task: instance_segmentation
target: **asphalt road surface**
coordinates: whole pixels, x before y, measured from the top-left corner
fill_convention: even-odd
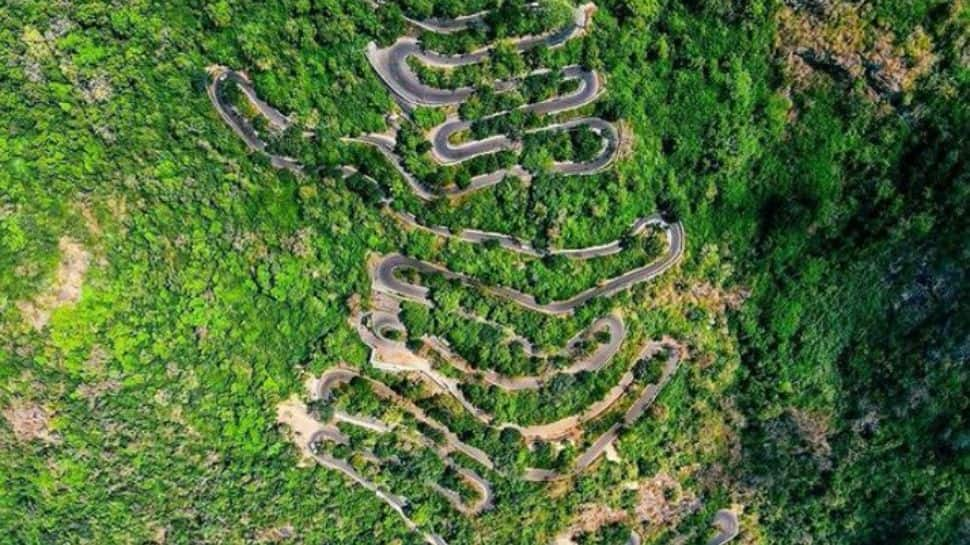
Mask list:
[[[248,121],[231,105],[223,101],[222,85],[229,81],[234,82],[242,91],[249,101],[260,114],[266,118],[270,125],[279,130],[285,130],[291,126],[292,122],[283,114],[258,97],[248,78],[241,73],[218,66],[212,69],[212,75],[210,83],[207,87],[207,93],[212,103],[222,119],[246,144],[253,151],[265,153],[269,156],[272,165],[276,168],[290,170],[296,172],[301,172],[302,168],[297,161],[291,158],[266,153],[267,145]]]
[[[719,530],[718,534],[709,540],[708,545],[723,545],[734,539],[739,533],[740,529],[737,514],[730,510],[726,509],[722,509],[716,513],[713,525]]]
[[[582,260],[610,256],[623,250],[621,239],[598,245],[581,248],[568,248],[536,249],[530,244],[512,236],[495,232],[472,229],[463,229],[456,232],[444,226],[428,226],[420,223],[412,213],[398,212],[388,208],[386,212],[409,228],[421,230],[443,237],[478,244],[493,242],[508,250],[533,257],[542,257],[558,255],[577,260]],[[637,219],[627,233],[629,237],[641,236],[647,227],[668,225],[658,213],[646,217]]]
[[[408,58],[413,57],[428,65],[443,68],[453,68],[465,65],[479,63],[487,59],[491,52],[491,46],[461,55],[444,55],[424,50],[416,39],[409,37],[403,37],[387,48],[379,48],[372,42],[367,49],[367,56],[374,70],[396,96],[411,106],[441,106],[459,104],[469,97],[473,92],[472,88],[461,88],[452,90],[438,89],[423,84],[408,64]],[[520,52],[539,46],[554,48],[562,46],[570,39],[583,33],[587,25],[590,11],[589,5],[577,7],[574,13],[574,21],[559,31],[543,35],[522,37],[514,41],[514,45]],[[428,29],[442,26],[442,21],[428,25]]]
[[[622,319],[613,313],[598,320],[579,336],[568,343],[565,353],[569,352],[581,338],[586,338],[597,332],[604,331],[608,333],[610,340],[598,346],[588,355],[579,359],[571,365],[563,369],[549,369],[543,374],[531,376],[508,376],[489,369],[480,369],[470,364],[452,352],[447,343],[440,339],[433,337],[426,339],[435,351],[442,355],[457,369],[467,375],[481,375],[481,379],[486,383],[507,391],[530,390],[539,389],[556,375],[561,374],[575,375],[581,372],[597,372],[615,356],[626,337],[626,330]]]
[[[684,252],[684,232],[681,223],[667,223],[657,215],[636,221],[630,234],[639,235],[648,225],[659,225],[667,231],[668,252],[654,263],[628,271],[568,299],[539,304],[533,296],[504,287],[487,286],[471,278],[430,263],[394,254],[381,259],[372,278],[374,291],[429,304],[427,288],[398,279],[394,271],[408,269],[438,273],[514,301],[526,309],[556,315],[568,314],[594,298],[609,296],[661,274],[678,262]],[[414,39],[403,38],[387,49],[368,48],[368,57],[377,72],[396,95],[410,104],[433,106],[459,104],[470,96],[472,89],[435,89],[422,84],[406,61],[411,57],[433,66],[449,68],[483,61],[491,52],[489,47],[464,55],[450,56],[423,51]],[[569,474],[531,467],[520,477],[534,482],[561,479],[590,467],[616,439],[624,428],[633,424],[653,403],[684,357],[674,342],[648,342],[641,357],[665,347],[672,349],[660,382],[645,386],[620,421],[600,436],[578,457]],[[251,150],[266,153],[267,144],[247,120],[233,106],[223,101],[221,86],[229,80],[237,84],[252,106],[277,130],[286,130],[292,123],[289,118],[259,98],[245,74],[217,67],[207,91],[220,116]],[[589,248],[540,250],[507,235],[476,230],[453,233],[442,227],[425,227],[408,214],[396,214],[401,221],[437,234],[474,243],[496,241],[506,249],[534,256],[563,255],[573,259],[587,259],[611,255],[623,250],[619,240]],[[632,366],[607,396],[579,414],[545,425],[524,427],[501,423],[497,427],[513,427],[531,439],[555,440],[567,435],[613,406],[633,384]],[[451,163],[519,145],[504,135],[460,145],[450,145],[450,136],[467,128],[469,124],[451,119],[432,133],[433,154],[441,161]],[[556,173],[581,175],[596,172],[611,164],[620,143],[615,126],[600,119],[586,117],[536,130],[569,130],[586,125],[603,137],[604,149],[593,161],[555,163]],[[602,90],[599,75],[578,67],[567,67],[563,76],[580,80],[576,92],[522,107],[541,116],[582,107],[596,99]],[[426,416],[422,410],[377,381],[366,378],[378,394],[445,435],[441,456],[448,463],[447,452],[460,451],[492,470],[494,464],[484,452],[460,441],[448,428]],[[607,330],[611,339],[568,368],[550,373],[596,372],[615,356],[627,333],[620,317],[610,315],[595,323],[589,330]],[[347,463],[316,452],[313,458],[374,492],[432,545],[447,545],[439,535],[422,532],[407,514],[406,499],[387,493],[366,479]],[[492,506],[491,484],[471,470],[453,466],[462,478],[480,492],[480,498],[468,505],[456,492],[440,487],[436,488],[457,510],[472,516]],[[538,46],[557,47],[584,31],[590,9],[586,5],[578,9],[575,23],[551,34],[523,37],[514,44],[521,51]],[[439,197],[404,170],[394,151],[394,138],[371,135],[358,139],[375,146],[396,165],[419,197],[428,201]],[[444,191],[453,197],[496,184],[509,174],[527,179],[532,176],[519,165],[510,169],[475,177],[468,188]],[[508,390],[540,388],[550,376],[510,377],[484,371],[485,381]],[[482,13],[450,21],[412,22],[425,30],[443,33],[454,32],[481,21]],[[320,380],[316,395],[326,401],[331,389],[360,375],[354,371],[340,368],[329,371]],[[715,523],[722,531],[709,545],[722,545],[737,536],[737,518],[732,512],[719,511]],[[384,434],[391,429],[381,421],[336,411],[334,417],[339,421]],[[374,324],[379,334],[364,341],[370,346],[392,344],[379,331],[404,328],[397,316],[379,315]],[[336,429],[325,428],[312,441],[346,442],[347,438]],[[291,158],[269,155],[274,166],[301,172],[301,167]],[[446,392],[461,396],[457,380],[438,377]],[[450,359],[460,371],[480,373],[451,355]],[[391,362],[397,371],[415,371],[410,366]],[[418,371],[431,375],[438,374],[430,365]],[[631,544],[640,540],[631,535]],[[389,352],[400,349],[396,343]],[[448,356],[445,344],[441,352]]]
[[[463,161],[479,155],[515,148],[517,143],[503,136],[497,136],[479,141],[455,145],[449,144],[453,135],[471,129],[473,123],[453,117],[431,130],[432,153],[436,160],[443,164],[451,164]],[[574,92],[536,103],[523,106],[517,110],[538,115],[549,115],[582,107],[594,101],[602,91],[601,81],[596,72],[586,70],[578,66],[570,66],[562,70],[563,80],[579,80],[579,86]],[[487,117],[495,117],[509,112],[500,112]]]
[[[450,279],[457,279],[510,300],[529,310],[555,315],[571,314],[576,308],[595,298],[613,295],[636,284],[648,281],[661,274],[676,264],[684,253],[684,233],[682,225],[678,222],[666,224],[668,237],[668,252],[660,259],[652,263],[629,271],[582,292],[568,299],[546,303],[538,303],[533,296],[510,288],[485,285],[478,281],[462,274],[452,272],[438,265],[422,261],[399,254],[392,254],[383,258],[378,267],[374,288],[414,300],[426,300],[428,293],[427,288],[398,279],[395,272],[399,270],[411,269],[427,273],[438,273]]]

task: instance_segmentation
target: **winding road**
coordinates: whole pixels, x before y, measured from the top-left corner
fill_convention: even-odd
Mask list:
[[[458,493],[434,483],[429,483],[432,489],[443,496],[457,510],[469,516],[474,516],[491,508],[493,495],[490,483],[474,471],[460,466],[452,461],[449,456],[452,451],[461,452],[488,468],[494,467],[491,460],[481,451],[462,442],[443,425],[431,418],[416,406],[375,380],[363,376],[349,368],[338,367],[327,371],[310,387],[312,398],[327,402],[332,400],[333,390],[355,379],[364,380],[377,396],[396,405],[411,414],[416,420],[443,434],[445,446],[441,447],[419,432],[399,434],[405,439],[416,442],[423,447],[436,451],[443,463],[479,492],[479,499],[470,505],[465,503]],[[387,424],[377,418],[348,414],[335,409],[332,418],[333,422],[324,425],[323,431],[334,428],[336,423],[350,424],[378,434],[392,433],[399,426]],[[330,441],[339,444],[347,444],[347,439],[340,431],[314,434],[310,442]],[[402,508],[407,503],[404,499],[388,494],[388,504]],[[379,464],[384,462],[371,453],[370,458]],[[358,475],[354,480],[365,479]],[[314,454],[321,455],[314,448]],[[340,470],[347,473],[341,465]]]
[[[302,172],[302,166],[293,158],[270,154],[266,151],[267,145],[248,121],[230,104],[224,103],[222,87],[226,82],[235,83],[250,103],[268,122],[275,130],[284,131],[292,125],[290,119],[264,101],[260,99],[247,76],[242,73],[220,66],[214,66],[209,68],[210,82],[207,88],[207,93],[212,103],[222,119],[247,145],[253,151],[267,154],[274,168],[290,170],[298,173]]]
[[[462,274],[453,272],[439,265],[415,259],[399,254],[391,254],[382,258],[377,266],[374,289],[420,302],[428,299],[428,289],[423,286],[409,283],[398,278],[396,271],[409,269],[424,273],[440,274],[446,278],[458,280],[490,293],[512,300],[524,308],[538,312],[553,315],[563,315],[572,314],[575,309],[595,298],[610,296],[625,290],[634,285],[651,280],[671,268],[681,259],[684,249],[684,232],[680,223],[662,224],[667,231],[668,251],[661,259],[647,265],[633,269],[565,300],[542,303],[537,302],[534,296],[506,287],[486,285],[479,281]]]
[[[471,504],[465,503],[458,492],[430,482],[429,487],[443,497],[458,511],[467,516],[475,516],[493,507],[493,491],[490,483],[475,472],[454,463],[448,456],[453,451],[461,452],[490,469],[496,469],[491,459],[481,451],[463,443],[444,425],[431,418],[421,409],[380,382],[361,375],[353,368],[337,367],[329,370],[309,384],[312,399],[332,402],[335,389],[356,379],[365,381],[376,395],[402,408],[418,421],[443,433],[445,446],[439,447],[430,439],[418,434],[418,441],[422,446],[436,450],[441,460],[479,493],[479,498]],[[423,531],[409,516],[407,499],[389,492],[372,482],[347,462],[319,451],[318,444],[323,441],[347,445],[350,440],[332,424],[318,424],[319,428],[302,447],[320,465],[341,473],[357,484],[370,491],[399,515],[410,529],[422,535],[427,543],[434,545],[447,545],[446,541],[437,534]],[[585,470],[616,440],[620,430],[638,418],[674,373],[682,358],[675,347],[665,366],[661,380],[656,384],[648,385],[628,411],[623,423],[617,423],[595,441],[577,460],[571,473],[563,474],[548,470],[528,469],[521,475],[524,480],[542,482],[562,479]],[[334,421],[358,426],[377,433],[391,433],[395,427],[371,417],[350,415],[334,410]],[[660,343],[650,343],[641,355],[645,357],[662,347]],[[633,533],[628,543],[639,543],[639,536]],[[380,463],[380,459],[369,452],[368,459]]]
[[[566,348],[559,354],[570,354],[580,340],[591,336],[598,332],[607,332],[609,340],[599,346],[591,353],[577,360],[571,365],[563,369],[550,368],[540,375],[526,376],[508,376],[489,369],[479,369],[452,352],[446,341],[429,335],[424,340],[433,350],[442,356],[454,367],[466,375],[481,375],[481,380],[485,383],[506,391],[530,390],[539,389],[555,376],[559,374],[575,375],[581,372],[597,372],[616,355],[627,335],[624,323],[618,315],[611,314],[596,321],[586,330],[568,342]],[[532,351],[529,341],[522,339],[517,342],[528,343],[527,352]]]
[[[477,13],[456,17],[452,19],[432,18],[420,20],[405,16],[404,19],[413,25],[424,30],[440,34],[450,34],[468,29],[475,25],[482,24],[485,16],[489,13],[486,11],[482,11]]]
[[[408,64],[408,59],[412,57],[428,65],[449,68],[481,62],[490,55],[491,46],[465,55],[447,56],[423,50],[415,38],[403,37],[388,48],[378,49],[373,43],[368,46],[368,57],[375,70],[395,96],[402,100],[406,107],[419,106],[437,107],[462,104],[474,93],[474,88],[440,89],[423,84]],[[496,135],[482,140],[458,144],[451,144],[453,136],[471,129],[473,123],[453,116],[429,132],[432,159],[443,165],[456,164],[481,155],[521,149],[521,143],[503,135]],[[612,163],[620,147],[620,134],[612,124],[599,118],[583,118],[526,131],[532,133],[555,130],[574,130],[584,125],[599,135],[603,141],[602,149],[593,159],[583,162],[554,162],[549,169],[554,173],[564,175],[588,175],[600,172]],[[539,115],[550,115],[576,109],[593,102],[602,93],[602,81],[598,74],[577,66],[563,68],[562,75],[565,80],[579,80],[579,86],[574,92],[537,103],[521,106],[519,110]],[[557,47],[585,31],[594,8],[589,4],[576,8],[573,23],[560,31],[540,36],[527,36],[514,42],[520,52],[541,45]],[[375,146],[401,173],[418,196],[425,200],[432,200],[438,196],[407,172],[395,150],[395,139],[380,135],[363,135],[354,141]],[[532,175],[519,164],[509,168],[474,177],[467,188],[453,188],[445,190],[446,196],[455,197],[488,187],[501,181],[507,176],[516,176],[529,181]],[[506,115],[506,111],[495,113],[487,117]]]
[[[452,119],[433,129],[430,134],[432,156],[438,162],[445,165],[456,164],[483,155],[512,150],[519,151],[522,147],[522,143],[503,135],[498,135],[475,141],[458,144],[451,144],[452,136],[471,127],[471,122]],[[559,130],[569,131],[585,126],[600,136],[603,141],[602,148],[593,159],[585,162],[554,162],[549,170],[553,173],[567,175],[590,175],[601,171],[611,164],[619,147],[619,133],[611,123],[598,118],[581,118],[526,131],[527,134]]]
[[[398,434],[436,452],[444,464],[479,493],[475,500],[467,503],[459,493],[432,482],[427,484],[463,515],[474,516],[493,507],[493,491],[487,479],[450,459],[458,451],[488,470],[534,482],[564,480],[590,468],[613,443],[647,411],[687,357],[686,348],[669,338],[644,342],[618,382],[601,398],[577,414],[539,425],[521,426],[511,422],[496,423],[494,417],[469,402],[461,391],[462,380],[476,380],[508,392],[540,389],[556,375],[600,371],[616,357],[629,334],[620,314],[605,315],[567,343],[559,353],[572,356],[579,340],[607,331],[609,339],[561,370],[552,369],[533,376],[509,376],[475,366],[453,353],[445,340],[425,335],[424,347],[458,371],[462,378],[444,376],[432,361],[391,336],[390,331],[407,332],[399,316],[401,299],[433,306],[427,287],[403,280],[395,273],[408,269],[441,275],[513,302],[528,310],[562,317],[596,298],[610,296],[652,279],[674,266],[684,254],[684,226],[655,215],[635,221],[627,236],[640,236],[650,225],[662,228],[667,236],[667,251],[660,259],[616,276],[565,300],[539,303],[532,295],[501,286],[492,286],[439,265],[398,254],[383,255],[371,269],[372,309],[352,311],[351,324],[371,351],[370,360],[375,369],[395,373],[416,373],[442,393],[453,398],[483,425],[517,430],[527,441],[560,441],[583,433],[584,426],[617,406],[635,384],[634,366],[664,350],[668,352],[659,380],[643,387],[618,421],[594,439],[566,472],[531,467],[512,475],[517,470],[497,468],[487,453],[460,440],[448,427],[427,415],[421,408],[382,383],[343,366],[326,371],[311,387],[311,398],[331,402],[334,389],[355,379],[365,380],[377,396],[409,413],[416,421],[442,434],[441,445],[420,432]],[[437,89],[422,84],[408,63],[409,59],[445,69],[484,61],[491,54],[492,46],[455,57],[422,50],[416,39],[405,37],[383,50],[370,43],[366,54],[377,74],[404,105],[437,107],[461,104],[475,91],[471,88]],[[320,464],[339,472],[376,495],[402,517],[409,528],[421,534],[430,545],[448,545],[439,535],[423,531],[409,516],[407,500],[383,490],[346,462],[319,451],[320,443],[351,444],[336,424],[355,426],[377,434],[396,433],[401,425],[334,409],[329,422],[321,424],[302,446]],[[251,150],[269,155],[273,167],[303,173],[301,165],[291,158],[268,154],[266,142],[234,106],[225,102],[221,86],[232,81],[273,130],[286,131],[293,121],[259,98],[246,74],[214,66],[207,93],[220,116]],[[497,243],[502,248],[534,258],[555,255],[581,260],[610,256],[623,250],[622,240],[576,249],[538,249],[509,235],[471,229],[454,232],[440,226],[424,226],[411,214],[394,212],[386,201],[385,211],[407,227],[470,243]],[[453,136],[472,127],[469,123],[453,117],[431,130],[432,158],[444,164],[455,164],[483,154],[521,147],[521,143],[501,135],[474,142],[451,144]],[[593,174],[611,165],[621,142],[616,126],[598,118],[578,118],[530,131],[572,130],[585,125],[603,137],[603,150],[588,162],[555,162],[553,172],[564,175]],[[600,75],[573,65],[563,70],[563,77],[580,81],[575,92],[520,108],[536,115],[551,115],[582,107],[596,100],[603,90]],[[512,43],[520,51],[542,46],[554,48],[585,32],[593,9],[589,3],[576,9],[574,23],[556,32],[520,38]],[[396,135],[364,135],[351,140],[374,146],[391,161],[420,200],[431,201],[441,197],[407,172],[395,151]],[[440,192],[452,198],[488,187],[511,175],[530,181],[532,174],[519,165],[473,178],[468,188],[446,188]],[[411,21],[415,26],[431,32],[452,33],[482,21],[483,12],[453,20]],[[727,520],[717,523],[729,537],[713,545],[723,545],[737,534],[736,516],[732,532]],[[550,356],[536,353],[527,339],[516,338],[534,358]],[[364,459],[379,466],[385,461],[366,451]],[[342,167],[345,177],[356,173],[354,167]],[[629,543],[639,543],[639,536],[633,533]]]
[[[456,232],[444,226],[428,226],[419,222],[413,214],[388,209],[386,213],[409,228],[420,230],[442,237],[469,243],[481,244],[495,242],[505,249],[532,257],[561,256],[577,260],[584,260],[608,256],[621,252],[623,248],[622,238],[604,244],[574,249],[568,248],[536,249],[530,244],[505,234],[474,229],[463,229]],[[642,236],[647,228],[653,226],[663,227],[668,224],[659,213],[635,220],[626,237]]]
[[[403,267],[441,274],[467,284],[491,291],[524,307],[535,310],[532,297],[506,288],[485,287],[472,278],[449,271],[443,267],[394,254],[378,259],[371,268],[372,289],[378,294],[376,301],[379,308],[370,314],[357,313],[351,317],[351,323],[365,343],[372,349],[371,362],[376,368],[393,372],[414,372],[424,376],[431,384],[456,400],[483,424],[495,425],[493,416],[483,411],[467,400],[461,390],[459,380],[447,377],[436,370],[432,362],[409,349],[403,341],[386,336],[386,330],[406,331],[398,316],[400,309],[397,299],[405,299],[433,307],[427,288],[397,279],[393,271]],[[616,438],[622,428],[632,425],[654,401],[684,358],[683,348],[671,339],[647,344],[633,361],[630,368],[604,398],[587,408],[583,413],[542,425],[522,426],[511,423],[498,424],[500,428],[515,428],[528,440],[558,440],[571,434],[584,423],[597,418],[617,402],[634,382],[633,363],[648,358],[665,348],[671,351],[660,382],[646,386],[624,415],[623,422],[615,425],[605,433],[577,460],[576,469],[583,470],[593,463]],[[437,339],[425,337],[426,344],[465,375],[478,374],[487,382],[510,391],[539,388],[549,376],[509,377],[490,371],[480,371],[452,353],[445,343]],[[610,341],[570,367],[569,371],[598,370],[617,353],[619,345],[626,337],[626,331],[618,316],[612,315],[595,322],[589,331],[604,329],[610,331]],[[526,471],[525,480],[552,480],[563,478],[560,474],[544,470]],[[619,289],[647,278],[628,274],[616,278],[626,279],[627,285],[606,281],[604,288]],[[555,303],[567,313],[582,303],[575,299],[565,302]],[[604,244],[602,251],[613,246]],[[368,316],[372,318],[370,324],[365,323]],[[380,298],[381,293],[391,298]]]
[[[454,135],[471,129],[473,122],[453,117],[431,129],[429,136],[432,143],[432,155],[441,164],[454,164],[482,154],[493,153],[507,149],[514,149],[520,144],[504,136],[497,136],[474,142],[452,145],[450,142]],[[537,115],[549,115],[579,108],[595,101],[602,92],[601,80],[596,72],[586,70],[578,66],[571,66],[562,70],[563,80],[575,80],[579,82],[577,89],[571,93],[536,103],[522,106],[516,110]],[[556,125],[538,130],[567,129],[560,125]],[[481,119],[486,119],[507,114],[509,112],[499,112]],[[591,128],[603,130],[602,124],[609,124],[598,119],[599,124]]]
[[[393,93],[408,106],[442,106],[458,104],[467,99],[475,90],[469,87],[450,90],[433,88],[422,83],[407,62],[412,57],[425,64],[447,69],[481,62],[489,57],[494,46],[488,46],[473,52],[460,55],[445,55],[424,50],[415,38],[403,37],[387,48],[379,48],[373,42],[368,45],[367,56],[375,71]],[[524,36],[513,41],[514,47],[521,52],[540,46],[555,48],[564,45],[567,41],[584,33],[592,12],[591,3],[575,8],[573,23],[558,31],[538,36]],[[428,30],[460,27],[463,23],[452,24],[437,22],[421,27]],[[455,31],[446,29],[445,33]]]
[[[454,399],[483,425],[515,429],[528,441],[556,441],[572,436],[585,424],[599,417],[621,400],[635,381],[633,367],[638,361],[651,358],[663,349],[669,352],[659,381],[646,386],[626,411],[622,420],[600,436],[576,461],[572,473],[566,474],[540,469],[527,469],[521,477],[529,481],[546,481],[559,480],[586,469],[602,455],[606,448],[616,440],[621,430],[634,424],[651,405],[686,357],[685,349],[673,339],[648,342],[632,360],[628,369],[613,388],[602,398],[588,407],[581,413],[543,424],[524,426],[508,422],[496,424],[494,416],[477,407],[466,399],[460,388],[461,380],[443,376],[428,359],[410,350],[404,342],[384,337],[366,324],[367,315],[359,313],[351,317],[351,325],[357,330],[365,344],[371,348],[371,363],[375,368],[392,373],[415,373],[427,380],[428,384]],[[373,314],[391,314],[384,310]],[[520,377],[526,381],[532,381],[532,377]],[[481,458],[473,456],[477,460],[485,465]]]

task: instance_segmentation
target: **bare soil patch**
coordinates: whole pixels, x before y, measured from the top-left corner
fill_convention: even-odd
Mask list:
[[[45,290],[31,300],[21,301],[16,304],[26,323],[37,330],[43,329],[49,321],[51,313],[56,309],[63,306],[76,303],[80,298],[83,281],[91,260],[91,254],[78,242],[66,236],[61,238],[58,245],[61,255],[52,284]]]
[[[24,442],[39,440],[46,442],[53,442],[54,438],[49,426],[50,415],[44,408],[36,404],[21,403],[15,402],[14,404],[4,409],[2,415],[12,430],[15,438],[19,441]]]
[[[679,481],[667,473],[662,472],[640,484],[638,492],[638,502],[634,509],[637,519],[647,522],[654,526],[669,525],[673,524],[684,516],[694,511],[700,506],[700,502],[692,492],[683,489]]]
[[[309,448],[310,441],[322,428],[321,424],[309,414],[307,406],[297,398],[293,397],[277,405],[277,422],[286,426],[290,429],[293,440],[300,450],[303,457],[303,463],[308,463],[313,458]]]

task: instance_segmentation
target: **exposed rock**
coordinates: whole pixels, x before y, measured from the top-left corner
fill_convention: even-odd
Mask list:
[[[315,233],[312,227],[304,227],[284,239],[282,242],[283,247],[298,257],[303,258],[309,257],[313,251],[313,241]]]
[[[113,88],[110,82],[106,76],[100,75],[82,85],[82,96],[87,103],[99,103],[110,99],[113,94]]]
[[[871,434],[878,430],[881,417],[877,411],[872,408],[861,417],[851,422],[851,427],[854,432],[861,435],[867,434]]]
[[[634,509],[637,519],[656,526],[673,524],[684,516],[696,510],[701,504],[694,494],[689,491],[684,490],[679,482],[667,473],[662,472],[641,483],[638,492],[638,502]]]
[[[30,59],[23,60],[23,68],[27,80],[33,83],[43,83],[45,80],[43,69],[38,61]]]
[[[787,0],[778,15],[779,25],[776,42],[777,51],[785,60],[789,75],[797,88],[808,87],[815,72],[823,72],[846,84],[861,80],[866,84],[867,94],[873,100],[897,101],[901,95],[913,89],[917,80],[929,72],[936,61],[932,42],[928,34],[920,27],[904,39],[900,39],[889,29],[883,28],[873,21],[870,8],[864,4],[855,4],[834,0]]]
[[[575,533],[591,533],[596,531],[606,525],[623,521],[626,517],[626,513],[621,510],[616,510],[604,505],[598,504],[584,506],[576,518],[576,521],[573,526]]]
[[[818,16],[825,16],[832,7],[832,0],[784,0],[785,5],[795,10],[806,11]]]
[[[115,380],[108,380],[87,384],[79,385],[76,391],[78,395],[91,403],[95,401],[105,393],[118,391],[121,387],[121,383]]]
[[[162,526],[158,526],[153,533],[152,542],[158,545],[163,545],[166,543],[167,537],[168,532],[166,527]]]

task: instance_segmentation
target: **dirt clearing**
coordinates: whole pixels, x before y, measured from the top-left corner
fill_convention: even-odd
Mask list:
[[[61,237],[58,245],[61,255],[54,277],[53,283],[45,290],[31,300],[17,302],[17,306],[26,323],[36,330],[41,330],[47,325],[51,314],[56,308],[75,303],[80,299],[83,282],[91,260],[90,253],[79,243],[68,237]]]

